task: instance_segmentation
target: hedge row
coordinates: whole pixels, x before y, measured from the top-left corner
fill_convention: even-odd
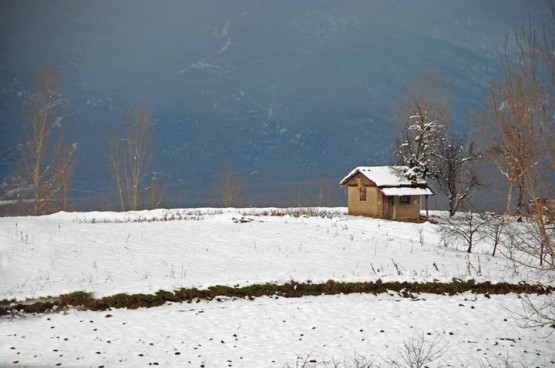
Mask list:
[[[292,281],[284,284],[274,284],[270,283],[253,285],[243,287],[213,286],[206,289],[184,288],[172,292],[161,290],[153,294],[118,294],[96,299],[89,293],[81,291],[62,295],[56,298],[48,298],[49,301],[31,303],[18,303],[14,301],[0,301],[0,316],[5,315],[24,313],[42,313],[74,307],[87,310],[102,311],[114,308],[126,308],[131,309],[160,306],[168,302],[198,302],[202,300],[217,300],[221,297],[234,298],[247,298],[251,300],[258,297],[266,296],[292,298],[310,296],[363,293],[376,295],[393,291],[406,298],[416,298],[415,294],[426,293],[430,294],[451,295],[467,292],[486,295],[515,293],[520,294],[547,294],[552,292],[554,288],[540,285],[500,283],[493,284],[489,282],[477,283],[473,280],[463,281],[455,279],[448,283],[429,282],[425,283],[409,282],[383,282],[379,279],[375,282],[338,282],[331,280],[324,283],[300,283]]]

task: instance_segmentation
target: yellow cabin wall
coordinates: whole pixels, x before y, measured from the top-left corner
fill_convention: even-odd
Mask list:
[[[398,220],[418,220],[420,217],[421,200],[421,196],[411,196],[410,204],[401,204],[400,197],[394,195],[394,201],[393,218],[391,219]]]
[[[377,187],[366,187],[366,201],[361,201],[359,189],[357,186],[348,186],[348,211],[349,215],[360,215],[376,217],[381,217],[382,213],[382,197],[381,193]]]

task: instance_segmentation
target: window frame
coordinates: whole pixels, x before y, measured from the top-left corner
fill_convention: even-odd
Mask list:
[[[364,186],[359,187],[359,200],[362,201],[367,201],[367,193],[366,186],[362,185]]]
[[[409,195],[401,195],[400,197],[399,195],[399,200],[400,204],[407,205],[411,203],[411,196]]]

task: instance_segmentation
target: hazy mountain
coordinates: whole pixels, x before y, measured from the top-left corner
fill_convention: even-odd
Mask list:
[[[453,85],[455,128],[467,130],[466,111],[484,101],[489,83],[500,76],[499,54],[503,51],[505,36],[530,18],[538,26],[546,21],[547,5],[540,1],[324,1],[258,1],[254,0],[216,1],[1,1],[0,6],[0,181],[12,171],[24,129],[25,98],[33,87],[33,70],[49,63],[59,68],[63,76],[62,94],[70,100],[71,114],[66,121],[70,141],[78,142],[80,161],[75,187],[76,197],[108,190],[108,173],[103,151],[106,127],[121,120],[137,101],[146,105],[156,122],[156,159],[152,170],[165,174],[174,183],[185,182],[191,204],[200,201],[223,161],[230,158],[240,170],[254,193],[251,198],[286,198],[295,182],[327,176],[337,181],[356,164],[387,164],[396,132],[391,116],[391,104],[402,96],[406,84],[424,64],[438,69]]]

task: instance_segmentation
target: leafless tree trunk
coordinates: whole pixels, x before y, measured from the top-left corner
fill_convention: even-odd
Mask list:
[[[112,175],[120,205],[120,209],[124,211],[128,209],[134,210],[138,210],[140,206],[140,202],[141,186],[148,172],[153,155],[151,143],[151,137],[153,132],[153,128],[151,119],[146,108],[139,104],[136,104],[134,113],[124,118],[123,123],[123,135],[121,138],[118,133],[114,133],[107,143],[107,153],[111,166]]]
[[[46,66],[35,73],[36,84],[35,89],[28,102],[27,115],[31,131],[25,142],[20,146],[21,158],[19,165],[22,176],[32,184],[34,192],[32,214],[37,215],[44,214],[57,209],[66,209],[68,196],[76,166],[75,146],[65,144],[61,132],[63,119],[67,111],[67,101],[59,96],[61,77],[59,71],[52,66]],[[52,205],[58,201],[59,206]]]

